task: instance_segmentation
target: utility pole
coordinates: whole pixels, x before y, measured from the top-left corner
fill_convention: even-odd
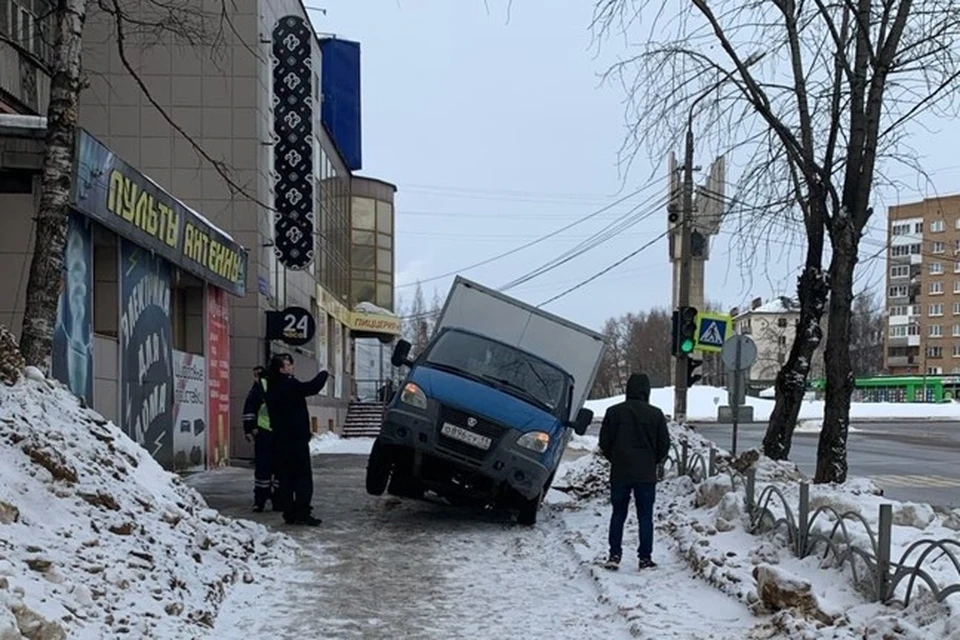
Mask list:
[[[690,305],[690,280],[692,268],[691,241],[691,223],[693,215],[693,169],[694,141],[692,129],[692,108],[686,134],[686,144],[683,170],[682,203],[680,221],[680,262],[677,306],[682,308]],[[687,400],[688,354],[681,354],[676,357],[675,370],[675,391],[673,419],[680,424],[686,422]]]

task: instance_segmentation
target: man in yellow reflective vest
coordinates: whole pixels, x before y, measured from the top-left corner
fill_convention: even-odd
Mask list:
[[[254,497],[254,512],[263,512],[268,498],[271,502],[273,511],[282,511],[277,495],[277,484],[275,480],[275,449],[274,436],[265,399],[268,382],[265,369],[259,366],[254,368],[254,382],[245,400],[242,419],[245,438],[254,443],[255,468]]]

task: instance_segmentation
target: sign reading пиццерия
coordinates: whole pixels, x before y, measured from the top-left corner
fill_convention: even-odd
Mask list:
[[[72,207],[80,213],[95,220],[132,242],[159,255],[188,272],[236,296],[244,296],[246,292],[247,252],[244,248],[143,174],[124,161],[85,131],[79,130],[78,135],[73,187]]]

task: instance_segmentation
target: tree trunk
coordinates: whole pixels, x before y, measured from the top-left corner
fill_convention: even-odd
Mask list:
[[[788,358],[777,374],[775,385],[775,405],[770,417],[763,443],[763,454],[774,460],[784,460],[789,457],[793,435],[805,392],[813,356],[822,339],[820,323],[823,314],[829,288],[822,266],[822,259],[825,231],[824,222],[826,203],[822,193],[814,192],[808,200],[808,209],[805,216],[805,225],[808,243],[805,268],[798,280],[798,300],[800,307],[800,316],[797,323],[795,336]]]
[[[793,434],[802,403],[813,356],[822,338],[820,323],[826,301],[828,288],[822,269],[809,264],[799,279],[798,294],[800,305],[800,315],[796,328],[796,335],[787,360],[777,374],[775,385],[775,405],[770,417],[763,443],[763,454],[775,460],[784,460],[789,457]]]
[[[81,78],[82,35],[86,14],[86,0],[58,0],[55,12],[56,32],[41,186],[41,191],[35,230],[34,253],[30,270],[20,349],[27,364],[36,365],[49,372],[52,341],[61,283],[76,135]]]
[[[825,364],[826,370],[826,389],[823,425],[819,440],[816,471],[814,483],[846,482],[848,468],[846,450],[849,421],[850,403],[854,387],[854,380],[850,351],[853,295],[853,277],[857,259],[859,235],[849,218],[837,216],[834,220],[831,236],[833,250],[830,268],[830,296]]]

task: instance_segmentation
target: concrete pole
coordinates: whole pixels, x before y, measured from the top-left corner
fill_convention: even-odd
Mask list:
[[[680,264],[677,301],[679,307],[690,306],[690,279],[692,263],[690,236],[693,207],[693,165],[694,143],[692,128],[692,104],[686,136],[686,145],[684,163],[683,193],[680,226]],[[687,409],[687,389],[688,355],[682,354],[676,358],[675,377],[674,420],[679,423],[685,422]]]

